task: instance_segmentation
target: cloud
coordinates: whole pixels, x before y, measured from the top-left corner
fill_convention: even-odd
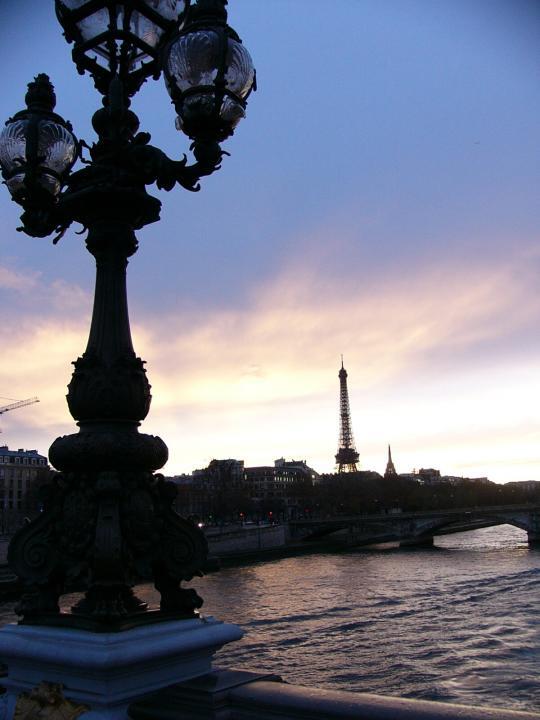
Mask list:
[[[26,292],[35,287],[39,278],[39,273],[35,272],[28,273],[17,272],[6,267],[0,266],[0,290],[10,290],[18,292]]]
[[[355,427],[369,426],[378,406],[385,403],[377,437],[358,432],[359,441],[385,446],[385,430],[406,440],[414,419],[414,430],[407,442],[416,444],[417,465],[422,464],[422,451],[433,459],[430,448],[437,449],[440,464],[447,460],[457,473],[474,460],[474,450],[462,433],[466,426],[488,470],[490,432],[503,449],[507,435],[509,468],[525,450],[511,426],[526,410],[516,384],[521,365],[519,337],[530,337],[540,318],[540,308],[534,289],[536,269],[527,256],[509,262],[463,268],[452,264],[418,267],[416,273],[379,279],[362,277],[334,282],[305,265],[290,267],[273,281],[257,289],[245,307],[197,314],[153,317],[137,328],[138,348],[147,361],[155,399],[150,424],[174,438],[171,456],[197,453],[201,464],[219,452],[267,463],[273,454],[303,455],[330,468],[337,438],[337,372],[340,352],[344,351],[352,398]],[[480,393],[478,380],[490,366],[500,367],[500,376],[493,379],[491,402]],[[411,389],[404,404],[397,396],[403,386]],[[498,405],[496,396],[503,383],[506,391]],[[472,430],[464,419],[472,417],[477,428]],[[437,426],[441,437],[429,439]],[[392,386],[397,395],[386,392]],[[397,422],[388,422],[393,413]]]
[[[429,369],[431,357],[467,353],[472,357],[482,353],[482,347],[534,323],[540,314],[540,304],[529,291],[534,272],[512,265],[500,266],[418,268],[415,276],[387,277],[382,283],[373,278],[347,278],[333,283],[305,268],[289,268],[272,282],[253,291],[250,303],[244,308],[147,318],[144,326],[136,325],[140,351],[149,362],[149,374],[159,391],[155,402],[161,406],[233,403],[237,404],[270,403],[289,398],[307,397],[334,383],[333,372],[343,351],[347,366],[354,368],[354,384],[362,388],[380,384],[414,370]]]
[[[476,380],[476,364],[500,365],[508,390],[505,402],[513,403],[513,352],[519,345],[508,340],[527,335],[539,323],[540,305],[533,291],[537,258],[526,253],[510,261],[486,262],[464,268],[451,263],[422,266],[380,277],[344,272],[341,277],[324,273],[324,257],[290,263],[273,279],[252,287],[250,301],[237,308],[190,309],[179,313],[149,313],[135,317],[133,334],[137,353],[146,360],[154,397],[152,409],[142,431],[162,434],[172,451],[168,472],[201,466],[214,456],[238,456],[254,463],[271,462],[274,455],[299,455],[330,470],[337,439],[337,374],[340,352],[344,352],[359,449],[372,458],[376,445],[401,439],[410,462],[413,444],[430,459],[430,448],[437,450],[439,458],[459,467],[460,459],[472,465],[474,452],[463,433],[463,418],[471,415],[469,403],[477,397],[475,421],[486,433],[476,435],[478,451],[486,457],[490,433],[495,438],[504,436],[505,412],[497,413],[497,401],[486,403]],[[45,309],[38,304],[9,318],[0,359],[0,392],[11,397],[39,396],[42,402],[9,418],[10,432],[28,435],[32,446],[46,447],[57,433],[75,431],[64,398],[72,361],[85,349],[91,300],[78,286],[36,278],[27,292],[30,299],[47,300]],[[534,457],[531,440],[518,448],[523,457]],[[509,467],[518,455],[514,433],[508,457]],[[515,426],[524,407],[515,403],[510,420]],[[494,343],[505,350],[498,358],[493,354]],[[504,441],[499,441],[498,463],[504,455]]]
[[[21,400],[36,395],[40,400],[39,404],[26,407],[2,417],[3,442],[11,442],[10,438],[16,435],[20,436],[17,446],[39,446],[43,452],[57,433],[72,431],[72,423],[65,401],[66,388],[72,369],[70,364],[84,349],[91,306],[91,296],[76,285],[55,279],[47,279],[40,273],[27,270],[14,270],[0,266],[0,288],[5,291],[5,307],[10,308],[2,317],[2,351],[0,355],[0,392]]]
[[[61,279],[57,279],[50,283],[47,293],[47,298],[52,309],[65,315],[72,316],[83,315],[89,317],[91,308],[92,298],[90,294],[75,283],[70,283]]]

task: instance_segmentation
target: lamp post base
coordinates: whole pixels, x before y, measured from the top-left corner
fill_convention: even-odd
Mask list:
[[[0,630],[0,658],[8,667],[8,677],[2,680],[7,690],[0,713],[1,720],[11,720],[15,717],[39,717],[39,710],[46,705],[57,706],[58,716],[84,720],[127,720],[129,704],[155,691],[211,672],[213,654],[225,644],[241,638],[243,633],[239,627],[207,617],[157,623],[120,632],[98,633],[70,628],[17,625],[8,625]]]

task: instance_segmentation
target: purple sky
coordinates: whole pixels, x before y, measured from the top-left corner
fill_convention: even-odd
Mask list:
[[[140,250],[129,265],[129,296],[135,346],[147,362],[155,402],[143,430],[162,435],[171,450],[167,473],[190,471],[216,457],[238,457],[250,464],[270,463],[279,456],[302,458],[321,471],[332,469],[338,434],[338,371],[341,352],[348,370],[353,426],[363,468],[383,471],[390,441],[398,472],[431,465],[451,474],[486,475],[497,481],[540,478],[539,243],[540,4],[522,0],[230,0],[229,17],[251,53],[258,71],[259,90],[249,101],[248,116],[225,147],[232,155],[196,196],[180,190],[162,194],[162,221],[140,232]],[[82,239],[71,229],[58,246],[16,233],[19,211],[4,189],[0,196],[0,294],[3,334],[0,362],[0,396],[19,399],[38,394],[41,403],[1,416],[2,441],[13,447],[36,447],[44,454],[56,435],[74,431],[64,400],[72,360],[84,350],[90,314],[94,269]],[[90,118],[101,102],[89,78],[78,76],[56,19],[52,0],[0,2],[3,118],[22,108],[26,84],[38,72],[48,72],[57,89],[57,111],[72,122],[77,136],[93,141]],[[174,112],[161,81],[146,83],[133,104],[144,128],[172,157],[187,152],[188,141],[174,130]]]

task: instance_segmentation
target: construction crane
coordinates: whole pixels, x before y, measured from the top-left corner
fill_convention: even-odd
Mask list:
[[[11,403],[0,408],[0,415],[6,412],[13,410],[32,404],[39,402],[39,398],[35,397]],[[0,434],[2,431],[0,428]]]

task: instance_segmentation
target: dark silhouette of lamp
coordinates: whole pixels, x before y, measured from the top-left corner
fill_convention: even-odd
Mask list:
[[[29,235],[43,237],[57,232],[56,241],[74,221],[87,228],[86,245],[96,261],[96,286],[93,312],[87,348],[75,362],[67,397],[69,409],[80,431],[54,440],[48,455],[57,472],[46,491],[43,513],[15,535],[9,549],[9,563],[22,581],[25,589],[17,609],[25,623],[65,624],[96,630],[119,630],[141,623],[195,615],[202,601],[195,591],[180,585],[203,571],[208,547],[201,531],[172,511],[176,489],[156,472],[167,462],[168,448],[160,438],[140,433],[138,428],[150,410],[151,394],[143,360],[136,356],[131,339],[126,292],[126,270],[129,257],[137,251],[136,230],[158,220],[162,203],[146,191],[149,184],[170,190],[177,184],[193,192],[199,189],[199,179],[219,169],[223,152],[218,144],[230,136],[245,113],[246,101],[256,82],[252,60],[235,32],[227,25],[226,0],[123,0],[56,0],[56,11],[67,40],[73,44],[73,58],[80,73],[90,73],[104,103],[91,119],[98,140],[90,146],[77,142],[70,125],[54,112],[55,96],[47,75],[38,75],[28,88],[27,108],[10,119],[0,137],[0,160],[3,176],[14,200],[23,207],[22,228]],[[178,116],[177,126],[191,138],[195,162],[189,166],[186,156],[175,161],[150,143],[150,135],[139,131],[139,119],[130,109],[130,99],[148,77],[158,78],[162,70]],[[132,590],[137,581],[151,579],[161,595],[160,611],[149,611]],[[84,597],[67,613],[59,613],[59,597],[71,588],[84,588]],[[90,157],[73,171],[81,147],[87,147]]]

